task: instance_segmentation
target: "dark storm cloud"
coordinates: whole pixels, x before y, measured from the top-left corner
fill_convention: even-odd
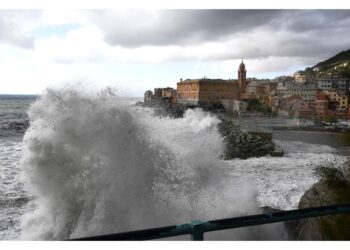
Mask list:
[[[130,47],[146,45],[156,45],[187,44],[196,43],[200,41],[217,40],[233,34],[248,32],[252,32],[258,28],[264,27],[272,29],[276,31],[281,30],[286,30],[292,32],[326,30],[336,28],[339,23],[348,22],[350,17],[350,11],[346,10],[165,10],[156,12],[138,11],[129,11],[127,15],[121,15],[117,12],[113,12],[109,11],[96,13],[95,18],[96,23],[105,31],[105,36],[106,40],[109,44]],[[151,18],[155,15],[159,15],[156,21]]]
[[[350,10],[344,10],[164,10],[162,11],[130,11],[123,13],[108,11],[99,11],[92,13],[91,17],[104,33],[105,41],[111,45],[132,48],[146,46],[162,46],[175,45],[184,47],[197,46],[206,42],[217,42],[228,43],[232,40],[232,50],[221,53],[213,53],[212,59],[237,59],[243,55],[249,58],[261,58],[271,56],[281,56],[324,57],[328,56],[350,47]]]
[[[325,31],[333,29],[342,26],[343,22],[348,23],[350,16],[350,11],[348,10],[297,10],[292,11],[287,11],[282,15],[280,20],[277,20],[281,23],[281,27],[293,31],[301,32],[304,31],[320,31],[324,30]]]
[[[276,11],[262,10],[258,11],[250,10],[166,10],[157,12],[149,11],[130,11],[128,15],[120,15],[120,13],[110,11],[95,13],[94,20],[105,33],[105,38],[108,43],[112,45],[119,45],[127,47],[134,47],[146,45],[183,45],[197,43],[201,41],[214,40],[230,35],[236,32],[248,31],[273,20],[280,11]],[[155,21],[152,17],[157,16]]]

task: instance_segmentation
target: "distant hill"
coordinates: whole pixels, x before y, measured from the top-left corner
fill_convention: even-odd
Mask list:
[[[328,59],[324,61],[319,63],[312,67],[312,68],[319,67],[330,67],[338,65],[345,62],[349,62],[350,60],[350,48],[349,50],[343,51]]]
[[[343,51],[328,59],[324,61],[318,63],[314,66],[305,68],[306,69],[302,71],[298,71],[300,74],[308,76],[321,76],[328,73],[335,73],[343,77],[348,78],[350,79],[350,48],[349,50]]]

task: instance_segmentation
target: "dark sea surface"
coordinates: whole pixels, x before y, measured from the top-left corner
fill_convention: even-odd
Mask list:
[[[32,95],[0,95],[0,136],[3,137],[15,136],[19,136],[23,135],[26,129],[28,128],[29,124],[27,112],[29,105],[39,97]]]

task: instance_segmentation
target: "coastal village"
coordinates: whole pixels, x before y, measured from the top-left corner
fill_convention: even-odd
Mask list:
[[[290,76],[281,76],[274,79],[260,79],[247,77],[247,69],[243,59],[238,66],[237,79],[211,79],[207,78],[179,80],[176,90],[170,87],[164,88],[155,88],[154,91],[148,90],[144,93],[144,106],[155,107],[156,114],[181,117],[186,109],[198,107],[217,114],[222,122],[219,126],[219,131],[225,139],[226,150],[224,154],[225,159],[257,157],[267,155],[280,157],[284,155],[284,150],[274,143],[273,136],[275,130],[295,129],[299,130],[324,131],[331,131],[339,133],[342,143],[349,144],[350,138],[350,50],[342,52],[331,58],[312,67],[301,70]]]
[[[211,79],[207,78],[195,79],[180,79],[175,90],[169,87],[165,88],[155,88],[154,91],[147,90],[144,95],[144,104],[155,104],[158,102],[164,102],[189,108],[198,107],[209,110],[222,110],[239,114],[249,111],[256,111],[268,115],[273,115],[286,118],[296,118],[304,121],[321,122],[330,124],[339,121],[346,122],[350,120],[350,99],[349,78],[346,78],[337,73],[336,69],[340,67],[349,67],[347,63],[335,66],[335,70],[322,71],[321,67],[317,67],[308,68],[304,71],[298,71],[292,76],[281,76],[274,79],[259,79],[247,77],[247,69],[243,59],[237,70],[237,80]]]

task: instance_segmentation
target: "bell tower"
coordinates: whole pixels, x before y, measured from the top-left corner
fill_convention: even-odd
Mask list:
[[[247,73],[245,66],[244,62],[243,64],[243,59],[242,57],[242,61],[240,65],[239,64],[238,75],[238,82],[239,88],[241,93],[245,92],[246,86],[246,71]]]

